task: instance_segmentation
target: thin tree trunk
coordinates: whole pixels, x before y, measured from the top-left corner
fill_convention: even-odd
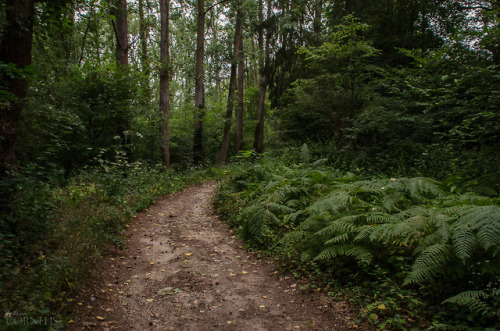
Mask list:
[[[169,67],[170,63],[169,44],[169,14],[170,0],[160,0],[160,17],[161,25],[160,48],[160,59],[161,63],[160,74],[160,108],[162,115],[162,132],[163,136],[162,159],[164,167],[170,167],[170,163],[169,138],[170,134],[169,125],[169,118],[170,100],[169,96],[170,80],[170,72]]]
[[[231,65],[230,79],[227,104],[225,121],[224,132],[219,158],[219,164],[225,164],[226,162],[231,130],[234,102],[234,97],[236,86],[236,76],[238,64],[237,64],[239,57],[241,37],[240,37],[242,22],[241,16],[237,15],[235,27],[234,46],[234,53]],[[239,8],[239,1],[237,5]]]
[[[140,56],[141,66],[144,77],[144,90],[147,100],[150,100],[150,89],[149,82],[151,69],[150,69],[148,49],[147,45],[148,35],[148,29],[145,18],[144,11],[144,0],[139,0],[138,7],[139,5],[139,30],[140,52]]]
[[[114,0],[114,7],[112,11],[117,21],[112,21],[113,27],[115,33],[116,41],[115,56],[117,68],[117,73],[118,77],[128,74],[128,66],[129,62],[128,51],[129,47],[128,40],[128,24],[127,20],[128,16],[127,11],[127,0]],[[116,126],[117,133],[121,138],[121,142],[125,149],[128,158],[132,154],[128,145],[129,143],[127,133],[130,128],[128,105],[124,107],[124,111],[117,120]]]
[[[238,104],[236,118],[237,122],[236,129],[235,154],[239,154],[242,148],[243,136],[243,124],[244,102],[244,58],[243,47],[242,28],[242,24],[240,24],[240,30],[238,34],[240,39],[239,43],[238,66]],[[242,22],[243,16],[241,5],[238,9],[237,16]]]
[[[193,155],[193,162],[198,165],[201,164],[204,158],[203,143],[203,124],[205,100],[204,99],[204,69],[203,65],[204,59],[204,50],[205,38],[204,34],[205,26],[205,17],[204,0],[197,0],[197,40],[195,66],[195,99],[194,122],[194,132]]]
[[[266,68],[269,62],[270,48],[269,41],[270,37],[267,33],[265,44],[265,60],[264,57],[264,28],[262,27],[263,21],[263,7],[261,1],[260,5],[259,16],[259,22],[261,27],[259,33],[259,44],[260,58],[259,62],[261,79],[259,85],[259,97],[257,113],[257,122],[255,131],[253,148],[258,153],[262,153],[264,150],[264,139],[265,117],[265,100],[267,88],[267,75]],[[271,10],[270,1],[269,0],[267,14],[270,18]]]
[[[254,66],[250,66],[252,67],[253,81],[254,86],[258,86],[259,82],[259,69]],[[254,55],[255,51],[255,43],[254,38],[251,38],[251,46],[252,52]]]
[[[2,36],[0,43],[0,61],[7,63],[13,63],[18,69],[22,69],[31,64],[32,56],[34,9],[34,0],[6,0],[6,13]],[[28,88],[28,82],[19,75],[16,78],[5,74],[0,74],[0,89],[6,90],[14,98],[11,100],[0,100],[0,178],[4,175],[8,167],[17,167],[17,162],[15,153],[17,144],[20,116],[25,105]]]

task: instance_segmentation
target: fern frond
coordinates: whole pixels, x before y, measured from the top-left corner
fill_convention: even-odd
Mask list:
[[[328,247],[325,249],[314,258],[314,260],[329,260],[341,256],[345,256],[354,258],[359,261],[369,263],[372,261],[373,257],[370,251],[361,246],[352,244],[342,244],[340,245],[336,245]]]
[[[330,221],[331,219],[330,215],[325,213],[322,214],[309,216],[306,220],[299,225],[298,228],[302,230],[307,231],[315,232],[324,227],[326,223]]]
[[[487,224],[480,228],[477,233],[478,242],[480,246],[487,250],[493,247],[500,247],[500,222],[495,222],[490,224]]]
[[[399,221],[396,219],[391,215],[386,213],[380,212],[370,212],[372,213],[362,214],[364,217],[367,223],[377,224],[396,223]]]
[[[373,232],[376,231],[376,227],[371,225],[365,225],[357,228],[357,235],[354,237],[353,242],[360,242],[370,238]]]
[[[496,316],[500,317],[500,312],[492,307],[486,302],[484,300],[488,299],[491,296],[483,291],[477,290],[472,291],[468,291],[462,292],[443,301],[443,303],[450,303],[455,304],[466,307],[470,311],[480,312],[483,316],[488,317],[492,317]]]
[[[381,202],[381,206],[387,211],[389,212],[393,212],[400,211],[401,209],[399,205],[403,205],[402,204],[403,201],[407,200],[405,196],[402,192],[394,192],[387,195],[383,198]]]
[[[456,231],[453,235],[453,244],[456,256],[462,260],[471,257],[478,244],[476,236],[472,231],[466,230],[462,230],[460,231]]]
[[[310,232],[297,230],[298,231],[294,231],[286,233],[279,242],[279,244],[286,245],[290,245],[294,244],[298,242],[302,242],[311,237],[311,236]]]
[[[347,242],[349,239],[349,233],[344,233],[328,240],[323,244],[328,245],[343,243]]]
[[[320,214],[327,211],[333,213],[338,211],[344,208],[352,202],[352,198],[347,192],[343,191],[339,192],[340,191],[333,191],[333,192],[324,197],[319,199],[307,208],[308,212],[312,214]]]
[[[459,217],[457,221],[454,225],[455,228],[466,227],[470,228],[472,230],[478,229],[485,224],[496,223],[500,222],[500,207],[492,205],[488,206],[465,206],[455,212],[459,213]]]
[[[283,215],[291,213],[295,211],[296,210],[285,205],[278,203],[270,202],[266,204],[268,209],[269,210],[275,214],[279,214]]]
[[[422,283],[431,280],[439,274],[443,272],[443,268],[451,259],[451,246],[446,244],[435,244],[422,251],[415,261],[410,272],[404,281],[404,285],[415,283]]]
[[[442,200],[443,206],[452,206],[468,204],[471,205],[482,205],[491,204],[491,199],[487,197],[478,195],[478,194],[472,192],[468,192],[463,194],[456,194],[445,196]]]
[[[337,235],[345,233],[349,233],[354,231],[356,227],[351,222],[356,216],[347,216],[340,219],[332,221],[327,226],[320,230],[315,233],[316,236],[328,236]]]

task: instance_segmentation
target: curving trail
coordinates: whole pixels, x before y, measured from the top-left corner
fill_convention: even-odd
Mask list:
[[[289,277],[280,277],[269,262],[263,261],[246,252],[239,241],[226,226],[213,215],[210,202],[216,186],[213,181],[201,185],[190,187],[181,192],[162,198],[147,210],[136,216],[127,231],[127,244],[124,250],[104,257],[104,276],[79,300],[78,319],[69,326],[74,330],[90,329],[109,330],[197,330],[341,330],[358,329],[350,325],[346,303],[331,303],[319,293],[303,293],[300,289],[300,283]]]

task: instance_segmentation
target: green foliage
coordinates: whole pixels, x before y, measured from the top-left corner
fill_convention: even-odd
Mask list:
[[[363,179],[351,173],[342,174],[318,164],[307,162],[287,166],[264,159],[263,163],[252,166],[223,185],[216,200],[218,208],[226,202],[231,204],[233,212],[224,214],[250,247],[261,249],[277,254],[286,266],[300,269],[312,262],[319,269],[325,282],[349,287],[346,291],[353,295],[351,288],[362,283],[363,296],[371,297],[377,287],[386,288],[370,301],[358,301],[364,308],[362,315],[380,328],[426,325],[426,315],[443,324],[472,327],[497,327],[498,295],[498,278],[500,262],[500,208],[496,200],[472,193],[451,192],[440,182],[426,177]],[[306,161],[310,154],[306,144],[299,151],[297,161]],[[425,311],[424,315],[416,316],[410,313],[412,307]]]
[[[0,204],[2,211],[0,219],[0,306],[4,312],[16,312],[24,316],[67,317],[55,315],[62,313],[68,298],[76,294],[83,284],[98,272],[97,264],[103,251],[113,245],[120,250],[124,242],[122,235],[127,224],[135,213],[148,207],[157,197],[182,189],[187,185],[202,182],[214,174],[209,170],[193,169],[185,173],[167,171],[160,166],[152,166],[139,162],[129,162],[123,152],[116,152],[114,157],[101,158],[99,153],[95,161],[98,165],[87,169],[72,177],[63,186],[55,180],[41,180],[46,174],[45,169],[38,173],[36,168],[12,173],[0,181]]]

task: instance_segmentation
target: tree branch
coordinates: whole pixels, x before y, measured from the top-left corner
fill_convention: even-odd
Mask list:
[[[231,1],[232,0],[222,0],[218,2],[209,7],[204,13],[206,14],[212,9],[218,5],[221,4]]]

